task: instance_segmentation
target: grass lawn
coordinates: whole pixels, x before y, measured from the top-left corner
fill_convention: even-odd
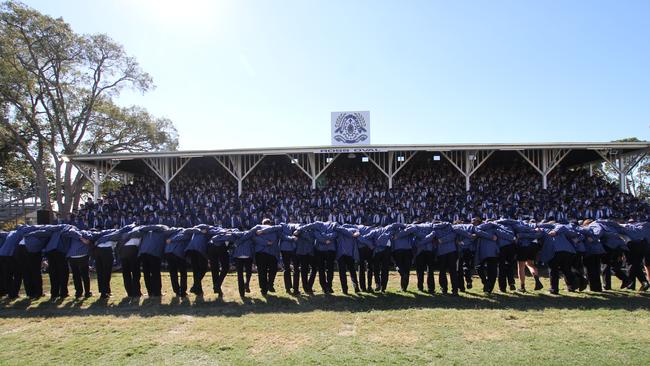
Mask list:
[[[245,303],[240,300],[236,288],[236,276],[230,273],[226,279],[223,300],[210,293],[200,301],[192,295],[183,301],[173,297],[166,272],[163,277],[164,297],[156,300],[144,297],[138,301],[125,298],[120,274],[114,274],[112,282],[114,296],[106,302],[96,297],[80,300],[69,299],[53,303],[47,298],[33,302],[24,298],[0,301],[0,364],[18,365],[33,364],[296,364],[520,364],[569,364],[573,365],[624,364],[646,365],[650,363],[650,295],[618,290],[602,294],[562,292],[562,296],[552,296],[545,292],[522,294],[514,293],[485,296],[476,287],[458,298],[397,291],[399,279],[393,274],[386,294],[343,295],[335,286],[335,294],[294,297],[284,293],[281,272],[276,280],[277,293],[263,299],[259,294],[255,274],[251,286],[251,300]],[[209,274],[204,280],[204,289],[212,289]],[[94,277],[91,288],[97,289]],[[43,276],[47,292],[47,277]],[[413,275],[411,287],[416,287]]]

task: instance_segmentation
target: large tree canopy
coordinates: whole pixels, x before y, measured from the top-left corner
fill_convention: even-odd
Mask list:
[[[6,1],[0,8],[0,93],[3,115],[0,125],[16,150],[32,167],[41,200],[48,210],[52,207],[51,196],[57,202],[60,212],[68,214],[81,193],[84,177],[60,159],[62,154],[157,150],[172,150],[177,148],[177,133],[170,120],[152,117],[147,111],[138,107],[123,108],[116,105],[113,100],[125,88],[145,92],[153,88],[152,77],[142,70],[135,59],[127,55],[122,46],[103,34],[77,35],[62,18],[54,19],[15,1]],[[48,181],[48,174],[55,176],[53,184]]]

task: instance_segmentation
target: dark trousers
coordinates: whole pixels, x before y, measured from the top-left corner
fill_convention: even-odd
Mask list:
[[[256,266],[257,264],[259,282],[260,288],[262,295],[266,295],[268,291],[272,289],[274,280],[277,273],[277,259],[275,256],[262,252],[258,252],[255,256]]]
[[[487,293],[491,293],[493,291],[497,277],[498,270],[498,266],[499,258],[495,257],[484,259],[482,263],[479,265],[478,270],[479,277],[480,277],[483,284],[483,291]]]
[[[95,249],[95,266],[97,275],[98,289],[101,295],[111,295],[111,290],[110,283],[113,264],[114,259],[113,254],[113,249],[110,247],[103,247]]]
[[[372,250],[367,247],[359,248],[359,255],[360,259],[359,266],[359,284],[362,291],[372,290],[372,280],[374,272],[372,262]]]
[[[32,293],[31,297],[37,298],[43,296],[43,282],[41,268],[42,270],[42,252],[36,253],[28,253],[27,257],[28,259],[28,269],[31,282],[32,289]]]
[[[629,276],[630,288],[635,289],[637,279],[643,286],[647,281],[647,279],[644,272],[643,263],[644,254],[646,245],[645,240],[639,241],[631,241],[628,243],[629,251],[625,254],[627,263],[630,265]]]
[[[332,292],[332,284],[334,276],[334,265],[335,261],[336,253],[335,251],[316,251],[315,255],[317,263],[319,282],[323,292]]]
[[[510,285],[511,287],[515,286],[515,279],[514,275],[516,264],[516,248],[514,244],[510,244],[500,248],[499,251],[499,265],[498,282],[500,291],[504,292],[507,290],[507,286]]]
[[[413,252],[409,249],[405,250],[396,250],[392,253],[394,261],[398,269],[400,276],[400,286],[402,291],[406,291],[408,287],[410,275],[410,269],[412,262]]]
[[[147,290],[149,296],[154,296],[158,297],[161,296],[161,290],[162,286],[161,281],[161,258],[152,255],[146,254],[141,254],[140,259],[142,266],[142,273],[144,278],[145,286]]]
[[[26,296],[31,297],[36,297],[35,285],[34,283],[35,281],[33,273],[32,257],[24,245],[18,245],[15,251],[15,255],[17,268],[20,273],[20,277],[23,283]]]
[[[202,280],[205,275],[207,271],[208,263],[207,259],[198,251],[191,250],[186,253],[190,259],[190,262],[193,274],[193,284],[190,291],[198,295],[203,295]]]
[[[471,251],[467,250],[462,250],[458,263],[458,271],[459,287],[463,292],[467,288],[472,288],[472,274],[474,267],[474,261],[475,253]]]
[[[298,262],[300,269],[300,274],[302,282],[302,287],[304,291],[309,293],[313,291],[313,286],[317,272],[317,269],[315,257],[312,255],[298,255]]]
[[[347,256],[341,256],[338,260],[339,274],[341,285],[342,291],[347,294],[348,290],[347,277],[347,272],[351,273],[350,274],[350,279],[354,289],[357,293],[359,290],[355,262],[353,257]]]
[[[427,290],[432,294],[435,290],[435,277],[434,273],[435,257],[434,253],[430,251],[424,251],[415,257],[416,266],[417,282],[417,286],[420,291],[424,291],[424,283],[425,271],[426,275]]]
[[[571,267],[573,273],[574,281],[575,279],[574,287],[581,291],[588,286],[588,280],[585,276],[584,265],[584,253],[576,253],[572,262]],[[567,288],[569,284],[567,281]],[[564,280],[567,280],[566,276]]]
[[[237,274],[238,284],[238,288],[240,297],[245,297],[245,292],[250,291],[249,286],[252,275],[252,258],[235,258],[235,263]],[[245,271],[245,277],[243,276]]]
[[[628,284],[629,279],[627,275],[623,270],[621,257],[624,252],[620,249],[611,249],[606,246],[605,247],[606,254],[601,258],[603,263],[602,273],[604,288],[609,290],[611,287],[611,277],[612,273],[618,278],[622,281],[623,285]]]
[[[212,277],[214,293],[220,293],[222,284],[226,277],[230,266],[230,256],[225,246],[220,246],[210,245],[208,248],[208,256]]]
[[[549,278],[550,276],[551,291],[559,291],[559,281],[560,271],[564,274],[569,291],[575,290],[575,281],[571,266],[574,260],[575,254],[567,252],[556,252],[553,258],[548,263],[550,271]]]
[[[89,256],[85,256],[83,257],[73,258],[69,258],[68,260],[72,271],[74,287],[75,287],[75,296],[80,297],[83,295],[90,296],[91,292],[90,287],[89,264]]]
[[[590,290],[593,291],[598,292],[602,291],[601,274],[601,260],[600,255],[588,255],[584,257],[583,262],[587,272],[587,277],[589,285]]]
[[[22,280],[22,274],[18,267],[18,262],[16,256],[5,256],[0,258],[0,287],[2,290],[0,296],[7,295],[11,298],[17,298]]]
[[[129,297],[141,297],[140,274],[140,261],[138,257],[138,246],[125,246],[121,248],[120,254],[120,258],[122,266],[122,275],[125,289]]]
[[[299,292],[300,271],[297,257],[295,252],[291,251],[282,251],[281,253],[283,265],[283,276],[285,289],[288,293],[292,288],[294,292]]]
[[[68,296],[69,267],[64,254],[56,250],[47,253],[48,263],[48,271],[51,287],[50,293],[52,298],[59,297],[64,297]]]
[[[170,277],[171,285],[174,293],[178,296],[183,297],[187,295],[187,267],[185,259],[177,256],[172,253],[167,253],[166,256],[167,266]]]
[[[447,277],[447,273],[449,273],[450,280],[452,288],[452,293],[458,293],[458,274],[457,270],[458,266],[458,253],[455,251],[437,257],[440,269],[439,282],[441,289],[443,293],[447,293],[448,287]]]
[[[381,252],[375,253],[373,257],[374,267],[375,280],[376,284],[376,290],[386,291],[387,286],[388,282],[389,272],[391,261],[391,255],[389,250],[387,248]]]

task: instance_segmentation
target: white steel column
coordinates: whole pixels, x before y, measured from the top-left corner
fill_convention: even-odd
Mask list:
[[[119,163],[119,161],[113,160],[99,160],[94,165],[77,162],[71,162],[84,176],[89,181],[93,184],[93,200],[96,202],[100,197],[100,191],[101,185]]]
[[[393,188],[393,179],[397,174],[416,153],[415,151],[390,151],[388,152],[378,152],[364,153],[368,160],[374,164],[388,179],[389,190]]]
[[[542,185],[543,189],[547,189],[547,176],[568,154],[572,150],[568,149],[530,149],[522,151],[518,150],[517,152],[536,170],[542,175]]]
[[[634,168],[646,157],[647,151],[642,151],[624,155],[619,154],[619,152],[615,150],[595,150],[604,160],[619,176],[620,191],[624,193],[627,191],[627,187],[626,183],[627,179],[627,175],[631,173]]]
[[[147,158],[143,159],[146,165],[162,180],[165,185],[165,196],[168,201],[170,197],[170,183],[175,177],[187,164],[192,158],[170,157],[163,157],[161,158]]]
[[[241,196],[243,189],[243,181],[261,161],[265,156],[261,154],[252,154],[250,155],[224,155],[214,156],[218,163],[237,180],[238,190],[238,195]]]
[[[316,180],[334,161],[340,154],[338,153],[328,153],[318,154],[311,152],[307,153],[288,153],[287,155],[296,166],[311,179],[312,184],[311,185],[312,189],[316,189]]]
[[[455,150],[451,151],[441,151],[441,154],[465,177],[466,185],[466,191],[470,191],[470,178],[485,162],[493,154],[494,150],[474,150],[470,151],[464,150]]]

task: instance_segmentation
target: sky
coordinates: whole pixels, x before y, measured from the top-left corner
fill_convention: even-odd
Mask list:
[[[650,141],[650,0],[501,1],[497,0],[452,1],[306,0],[182,0],[29,0],[24,3],[46,14],[66,20],[78,34],[105,33],[122,45],[154,79],[156,89],[145,94],[126,91],[118,98],[119,105],[141,105],[156,116],[170,118],[178,129],[181,150],[330,145],[330,111],[370,111],[371,144],[515,143],[540,142],[603,142],[633,136]]]

